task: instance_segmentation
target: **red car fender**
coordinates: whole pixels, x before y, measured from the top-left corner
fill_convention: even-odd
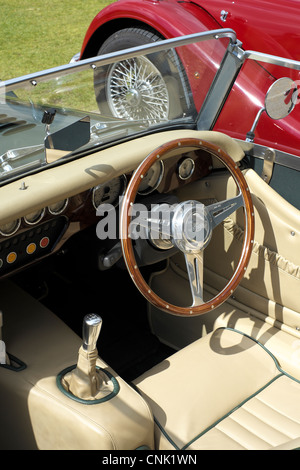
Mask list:
[[[165,38],[171,38],[220,28],[220,25],[203,9],[195,4],[187,2],[179,3],[175,0],[162,0],[158,1],[142,0],[121,0],[109,5],[99,12],[90,25],[85,36],[80,57],[81,59],[96,56],[100,47],[107,38],[117,31],[123,28],[134,26],[142,27],[143,25],[151,28]],[[195,60],[198,50],[197,45],[191,45],[185,52],[185,56],[183,60],[183,65],[187,73],[197,110],[203,100],[203,93],[207,92],[212,79],[209,73],[203,74],[199,68],[199,61]],[[206,63],[211,63],[211,58],[209,50],[203,58]],[[214,65],[210,64],[209,68],[213,69]],[[215,70],[211,71],[214,75]]]
[[[152,28],[165,38],[170,38],[220,28],[220,26],[207,12],[197,5],[189,3],[179,3],[175,0],[163,0],[159,1],[139,0],[120,0],[110,5],[109,5],[99,12],[93,20],[90,25],[85,36],[82,47],[80,57],[82,59],[95,56],[103,42],[116,31],[120,29],[136,25],[142,26],[143,24]]]
[[[187,2],[178,4],[177,0],[163,0],[159,1],[139,0],[120,0],[108,6],[101,10],[91,23],[84,40],[81,52],[81,59],[96,56],[100,47],[105,40],[115,32],[123,28],[134,26],[142,27],[146,25],[167,39],[184,35],[207,31],[220,28],[220,26],[207,12],[197,5]],[[198,62],[194,57],[198,50],[196,45],[192,45],[186,50],[183,64],[188,76],[196,107],[198,110],[203,98],[203,93],[208,91],[208,88],[211,83],[211,78],[209,74],[203,75],[198,67]],[[205,59],[207,63],[211,62],[211,58],[208,52]]]

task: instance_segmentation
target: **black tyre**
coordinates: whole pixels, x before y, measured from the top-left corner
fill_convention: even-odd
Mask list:
[[[95,71],[94,82],[96,96],[99,108],[102,114],[110,115],[129,120],[144,120],[151,124],[181,116],[187,111],[190,93],[186,75],[178,56],[174,50],[168,50],[134,58],[117,62],[107,67],[104,75],[102,71]],[[138,28],[127,28],[114,33],[104,42],[98,53],[100,55],[158,41],[163,39],[150,30]]]

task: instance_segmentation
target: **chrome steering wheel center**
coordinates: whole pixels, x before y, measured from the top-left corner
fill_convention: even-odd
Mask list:
[[[174,243],[181,252],[185,253],[197,253],[205,248],[208,244],[212,235],[212,219],[204,204],[194,200],[190,200],[178,204],[173,215],[171,228],[172,238]]]

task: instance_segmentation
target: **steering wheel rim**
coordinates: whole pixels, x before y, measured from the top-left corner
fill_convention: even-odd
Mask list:
[[[231,296],[243,277],[249,261],[252,250],[254,231],[254,211],[250,191],[246,181],[242,173],[235,162],[231,158],[223,149],[205,140],[194,138],[181,138],[166,143],[152,151],[143,161],[136,170],[132,176],[127,188],[122,204],[120,222],[120,234],[123,256],[129,273],[137,288],[150,303],[161,310],[174,315],[183,316],[194,316],[203,314],[213,310],[224,302]],[[131,238],[128,236],[130,224],[130,209],[134,202],[138,189],[141,180],[155,161],[165,158],[177,149],[183,150],[184,148],[206,150],[221,161],[229,171],[240,191],[240,194],[243,200],[244,214],[244,226],[245,228],[243,246],[240,258],[236,268],[232,276],[224,288],[214,297],[208,301],[200,304],[187,307],[181,307],[165,301],[154,292],[149,286],[143,277],[138,267],[135,257]]]

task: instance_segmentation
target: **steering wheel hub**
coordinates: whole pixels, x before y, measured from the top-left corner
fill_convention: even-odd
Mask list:
[[[185,201],[177,205],[172,220],[172,235],[173,241],[179,250],[185,253],[196,253],[205,248],[208,244],[212,235],[212,227],[211,218],[205,206],[200,202],[193,200]]]

